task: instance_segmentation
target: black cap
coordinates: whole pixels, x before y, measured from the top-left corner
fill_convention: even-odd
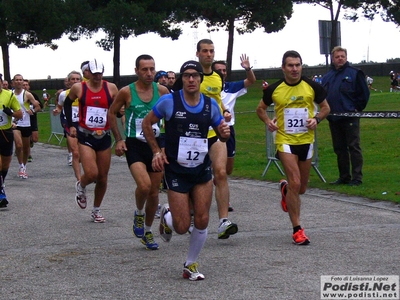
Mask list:
[[[192,60],[186,62],[181,66],[180,71],[180,75],[177,79],[172,88],[172,90],[176,91],[182,89],[183,87],[182,75],[186,70],[190,69],[195,70],[200,74],[201,78],[201,83],[203,80],[203,69],[200,63],[196,61]]]
[[[167,72],[160,70],[162,71],[158,71],[155,76],[154,81],[154,82],[158,82],[159,78],[163,76],[169,77],[168,76]]]
[[[200,73],[202,76],[203,72],[203,69],[200,63],[196,61],[192,60],[186,62],[181,66],[180,71],[181,74],[185,71],[189,69],[193,69]]]

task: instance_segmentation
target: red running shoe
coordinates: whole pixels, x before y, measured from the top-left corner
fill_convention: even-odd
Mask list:
[[[309,238],[305,235],[304,230],[303,228],[293,234],[293,243],[297,245],[306,245],[310,244],[310,242]]]
[[[282,197],[281,202],[282,209],[284,212],[288,212],[287,206],[286,203],[286,187],[288,183],[285,179],[281,179],[279,183],[279,188],[281,192]]]

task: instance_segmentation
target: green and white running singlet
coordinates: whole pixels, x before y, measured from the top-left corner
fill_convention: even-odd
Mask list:
[[[144,118],[152,109],[160,97],[158,91],[157,83],[152,82],[153,90],[153,99],[149,102],[145,102],[140,99],[136,90],[136,86],[133,82],[129,85],[132,96],[130,106],[125,109],[126,122],[125,133],[126,137],[136,138],[144,142],[147,142],[143,134],[142,126],[142,122]],[[153,130],[157,138],[160,134],[160,128],[158,123],[153,124]]]

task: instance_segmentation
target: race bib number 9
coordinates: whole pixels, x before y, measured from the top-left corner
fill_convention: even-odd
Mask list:
[[[106,126],[107,120],[107,115],[108,109],[89,106],[90,107],[87,107],[85,123],[88,128],[103,128]]]
[[[306,108],[285,108],[284,111],[284,125],[285,131],[287,134],[291,134],[306,133],[308,130],[307,126],[306,128],[308,116],[308,109]]]
[[[196,167],[204,162],[205,157],[208,152],[208,138],[198,138],[180,137],[179,145],[178,156],[177,162],[183,167],[192,168]]]

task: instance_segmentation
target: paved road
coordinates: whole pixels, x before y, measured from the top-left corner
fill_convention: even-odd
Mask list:
[[[74,178],[71,167],[66,165],[66,149],[37,143],[33,149],[34,162],[28,164],[29,180],[17,179],[17,162],[14,158],[6,183],[6,190],[10,203],[9,208],[0,210],[0,280],[1,286],[0,299],[250,299],[320,299],[320,276],[333,274],[368,275],[399,275],[400,257],[400,209],[398,205],[345,196],[318,190],[310,190],[303,198],[302,222],[311,241],[310,246],[296,246],[291,243],[291,228],[287,214],[281,211],[277,185],[262,181],[230,180],[231,202],[236,210],[229,217],[239,225],[239,233],[226,240],[217,240],[218,219],[215,200],[212,205],[208,239],[199,259],[200,269],[206,276],[205,281],[191,282],[181,277],[183,263],[186,257],[189,235],[174,235],[169,244],[162,242],[157,233],[158,219],[153,228],[160,246],[158,251],[146,250],[137,238],[133,237],[131,230],[134,205],[133,197],[135,186],[124,159],[113,156],[108,189],[101,211],[107,220],[103,225],[90,222],[90,209],[82,210],[74,203]],[[93,186],[88,186],[89,206],[92,202]],[[161,203],[166,202],[166,194],[160,194]]]

